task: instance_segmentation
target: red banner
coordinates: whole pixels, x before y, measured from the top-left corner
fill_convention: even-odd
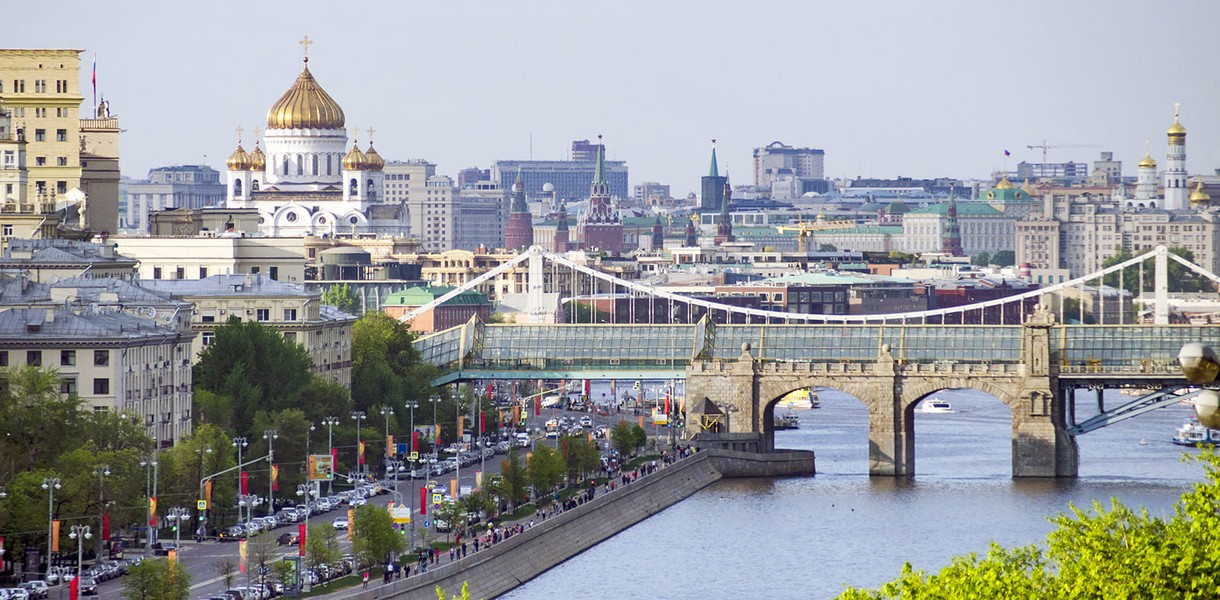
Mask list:
[[[337,470],[338,466],[337,457],[337,448],[332,446],[330,450],[332,461],[332,470]]]
[[[271,467],[271,487],[272,491],[278,491],[278,465],[274,464]]]
[[[247,540],[239,540],[239,573],[244,574],[247,572]]]
[[[419,491],[420,495],[420,515],[423,516],[427,514],[426,508],[428,501],[427,493],[428,491],[426,487],[421,487]]]
[[[358,464],[361,465],[365,464],[364,454],[365,446],[365,442],[361,441],[358,444]]]
[[[535,396],[534,409],[534,413],[535,417],[540,416],[541,412],[540,398]]]
[[[248,472],[242,471],[240,475],[240,481],[241,495],[248,495]]]
[[[101,539],[104,541],[109,541],[110,537],[110,517],[108,511],[104,511],[102,515],[101,532]]]
[[[480,411],[479,416],[480,417],[479,424],[479,432],[482,433],[486,431],[486,414]]]
[[[664,406],[664,413],[667,415],[671,414],[671,406],[670,397],[667,395],[665,399]]]
[[[488,383],[487,388],[487,398],[490,399],[493,397],[493,384]]]
[[[157,496],[151,496],[149,503],[149,510],[148,521],[150,526],[155,527],[157,526],[157,520],[156,516],[157,510]]]
[[[412,431],[411,442],[411,452],[418,452],[419,431]]]
[[[305,522],[298,525],[298,536],[299,556],[303,557],[306,556],[306,546],[307,526]]]
[[[70,583],[70,600],[78,600],[79,596],[79,578],[73,578]]]

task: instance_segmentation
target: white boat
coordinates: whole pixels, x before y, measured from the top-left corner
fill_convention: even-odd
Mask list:
[[[802,389],[791,392],[779,401],[777,407],[789,410],[807,410],[820,407],[820,400],[817,395],[812,389]]]
[[[1204,426],[1193,419],[1188,420],[1176,430],[1171,441],[1175,444],[1186,446],[1195,446],[1199,444],[1208,445],[1215,445],[1220,444],[1220,430],[1211,429]]]
[[[923,413],[936,413],[940,414],[953,412],[951,404],[947,401],[934,398],[930,398],[921,402],[917,408],[917,411]]]

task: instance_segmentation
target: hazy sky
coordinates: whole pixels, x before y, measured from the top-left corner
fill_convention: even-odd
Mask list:
[[[241,124],[250,150],[252,127],[265,127],[266,111],[293,82],[301,67],[301,36],[312,38],[310,68],[321,85],[342,105],[350,127],[376,128],[375,143],[385,159],[426,158],[445,174],[531,154],[538,159],[566,159],[570,141],[604,134],[610,158],[629,161],[631,183],[652,180],[672,184],[675,196],[694,190],[707,169],[710,138],[717,137],[720,161],[736,183],[750,183],[751,149],[774,141],[825,149],[828,177],[984,177],[1003,166],[1003,149],[1011,150],[1010,169],[1020,160],[1041,160],[1041,151],[1025,148],[1042,142],[1096,147],[1050,149],[1050,161],[1093,161],[1101,150],[1112,150],[1132,176],[1149,139],[1154,157],[1162,164],[1174,101],[1182,102],[1182,121],[1188,131],[1188,169],[1193,175],[1220,169],[1220,36],[1220,2],[1012,1],[898,1],[658,0],[599,2],[584,0],[476,0],[365,2],[186,2],[148,1],[23,3],[8,7],[1,47],[83,48],[81,79],[88,109],[90,63],[97,54],[99,91],[122,121],[122,172],[143,178],[150,167],[202,162],[221,169]]]

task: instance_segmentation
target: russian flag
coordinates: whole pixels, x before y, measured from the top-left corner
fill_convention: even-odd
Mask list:
[[[96,72],[97,71],[96,64],[96,54],[93,60],[92,69],[92,73],[91,80],[93,93],[94,107],[97,103]]]
[[[1010,154],[1009,150],[1005,149],[1003,152],[1005,157],[1009,157],[1010,155]]]

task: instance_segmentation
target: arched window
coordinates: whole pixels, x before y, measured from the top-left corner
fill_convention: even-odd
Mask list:
[[[312,156],[312,175],[319,175],[319,160],[316,154]]]
[[[251,191],[259,191],[259,181],[257,180],[253,180],[252,182]]]
[[[234,181],[234,196],[242,196],[242,181],[239,179]]]
[[[326,159],[326,175],[332,175],[332,164],[333,154],[327,154]]]
[[[301,154],[296,154],[296,167],[297,175],[303,175],[303,162]]]
[[[358,194],[358,181],[354,178],[350,181],[349,190],[350,195],[354,196]]]
[[[287,156],[284,156],[282,162],[282,175],[287,176],[289,167],[289,160]]]

